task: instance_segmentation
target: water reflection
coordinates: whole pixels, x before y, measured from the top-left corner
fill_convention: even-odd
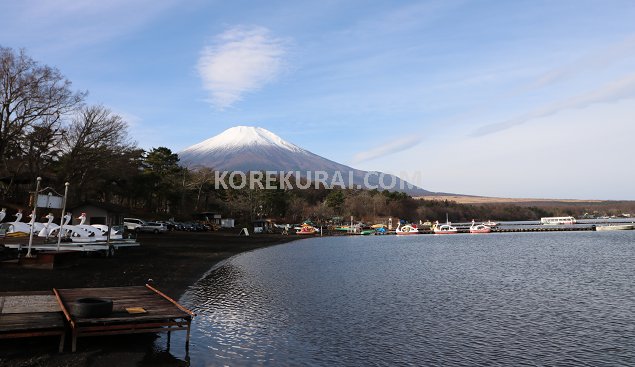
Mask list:
[[[613,234],[586,232],[560,233],[516,233],[481,236],[348,237],[307,240],[260,250],[236,256],[212,271],[180,300],[198,313],[193,324],[190,353],[193,366],[216,365],[450,365],[629,365],[635,362],[635,330],[631,321],[635,310],[635,289],[632,285],[635,231]],[[174,332],[171,343],[178,345],[184,336]]]

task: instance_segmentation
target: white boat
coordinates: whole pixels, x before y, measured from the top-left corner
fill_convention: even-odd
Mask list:
[[[70,238],[72,242],[85,243],[96,242],[95,233],[86,230],[80,226],[72,225],[68,224],[72,218],[71,213],[67,213],[63,216],[63,220],[62,227],[63,227],[61,236]],[[99,230],[96,228],[92,227],[95,232]]]
[[[441,225],[440,225],[438,221],[437,220],[433,226],[432,225],[432,230],[434,234],[454,234],[458,233],[458,229],[450,224],[452,223],[448,221],[446,216],[446,223]]]
[[[407,224],[406,224],[402,226],[400,222],[395,230],[396,235],[410,235],[419,234],[417,227]]]
[[[598,231],[605,231],[624,230],[631,230],[635,229],[635,225],[633,224],[606,224],[602,225],[596,225],[595,230]]]
[[[490,233],[492,228],[484,224],[479,224],[477,225],[473,219],[471,226],[470,227],[470,233]]]
[[[47,218],[49,220],[45,223],[44,224],[44,228],[38,232],[38,237],[43,237],[47,238],[52,235],[54,231],[58,230],[59,226],[57,224],[53,223],[52,222],[54,218],[53,214],[49,213],[43,218]]]
[[[576,224],[576,220],[574,217],[570,216],[565,216],[567,217],[544,217],[540,219],[541,224],[546,225],[567,225]]]
[[[482,223],[483,225],[488,226],[491,228],[492,227],[498,226],[499,224],[498,222],[494,222],[494,221],[489,220],[487,221]]]
[[[113,240],[120,240],[124,238],[123,235],[123,228],[118,229],[112,228],[110,228],[110,239]],[[95,224],[90,225],[96,228],[102,232],[102,237],[108,237],[108,232],[109,228],[107,225]]]
[[[27,223],[21,222],[22,216],[22,211],[20,210],[15,214],[16,220],[12,222],[3,223],[3,227],[6,231],[7,234],[14,233],[26,233],[26,234],[30,233],[31,226]]]

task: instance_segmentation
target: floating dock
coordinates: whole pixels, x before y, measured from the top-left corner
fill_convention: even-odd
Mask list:
[[[183,330],[187,332],[185,348],[189,349],[189,338],[192,318],[195,314],[155,288],[147,284],[143,286],[100,288],[54,289],[51,292],[22,292],[0,293],[0,338],[18,338],[55,335],[60,336],[59,350],[63,352],[66,333],[70,332],[72,339],[71,351],[76,352],[78,338],[90,336],[166,332],[169,338],[171,331]],[[85,318],[72,315],[72,306],[77,299],[93,297],[113,300],[113,311],[105,317]]]

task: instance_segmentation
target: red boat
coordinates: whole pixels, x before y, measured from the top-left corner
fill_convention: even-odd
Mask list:
[[[296,233],[296,234],[301,235],[313,235],[317,233],[318,231],[315,227],[308,225],[304,224]]]

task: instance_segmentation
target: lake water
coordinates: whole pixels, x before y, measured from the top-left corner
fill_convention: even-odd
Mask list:
[[[462,366],[485,365],[516,366],[522,365],[597,366],[635,365],[635,231],[604,232],[511,233],[482,235],[333,237],[308,239],[238,255],[219,265],[189,290],[181,300],[198,314],[193,323],[189,356],[183,356],[184,333],[172,333],[172,355],[195,366],[301,365],[306,366],[421,366],[429,365]]]

